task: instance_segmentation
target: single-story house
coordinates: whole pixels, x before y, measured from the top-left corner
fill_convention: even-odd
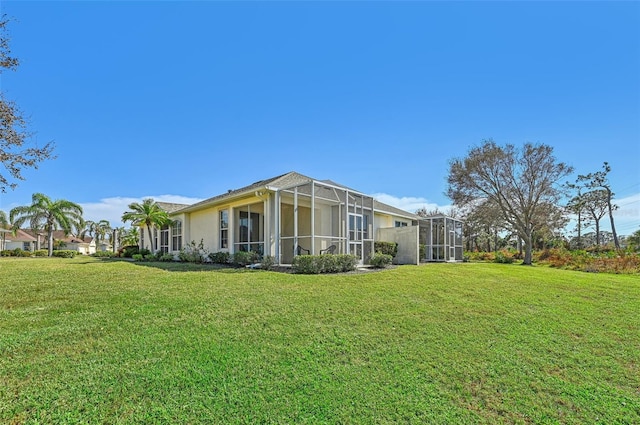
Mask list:
[[[65,232],[57,229],[53,234],[54,245],[55,249],[73,250],[84,255],[90,255],[96,253],[96,243],[94,238],[90,236],[85,236],[83,239],[70,234],[65,234]],[[29,235],[34,240],[33,249],[48,249],[47,233],[43,231],[36,232],[30,229],[22,229],[21,231]],[[56,243],[60,244],[57,247]]]
[[[250,184],[191,205],[157,203],[172,217],[173,225],[155,230],[156,246],[162,252],[178,253],[189,241],[200,243],[211,252],[225,251],[231,253],[239,251],[250,251],[273,256],[278,264],[285,265],[291,264],[294,256],[303,254],[348,253],[356,256],[365,264],[374,252],[374,241],[398,242],[397,262],[401,264],[417,264],[422,261],[462,261],[462,221],[443,216],[423,218],[413,213],[379,202],[370,196],[330,180],[317,180],[295,172],[285,174]],[[146,228],[141,230],[141,246],[150,249]]]
[[[35,251],[37,248],[37,238],[21,229],[14,231],[7,229],[2,229],[2,234],[0,237],[0,250],[9,250],[20,249],[26,251]]]

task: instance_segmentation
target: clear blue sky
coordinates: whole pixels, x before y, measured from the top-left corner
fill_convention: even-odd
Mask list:
[[[579,174],[600,170],[604,160],[612,165],[610,177],[616,196],[619,233],[629,234],[640,227],[640,2],[391,2],[339,1],[319,2],[13,1],[1,0],[2,12],[15,20],[9,26],[12,51],[22,62],[17,71],[2,73],[2,91],[29,115],[37,144],[55,141],[57,158],[25,173],[26,180],[13,191],[0,195],[0,210],[29,204],[34,191],[83,204],[87,219],[108,219],[116,226],[128,202],[146,197],[162,200],[198,200],[293,170],[320,179],[331,179],[411,211],[421,206],[447,208],[450,202],[444,195],[449,159],[465,156],[470,147],[492,137],[498,144],[536,142],[553,145],[557,159],[574,166]]]

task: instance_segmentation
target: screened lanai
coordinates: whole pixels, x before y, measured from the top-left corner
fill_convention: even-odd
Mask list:
[[[463,241],[462,228],[463,222],[457,219],[440,215],[419,219],[419,243],[425,246],[424,252],[424,256],[420,261],[463,261]]]
[[[373,250],[373,198],[341,186],[326,182],[312,180],[276,191],[276,233],[277,237],[276,254],[282,264],[291,264],[295,255],[306,254],[316,255],[328,253],[337,254],[354,254],[362,261],[368,259]]]

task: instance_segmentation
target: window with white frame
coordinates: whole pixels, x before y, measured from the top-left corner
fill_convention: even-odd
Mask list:
[[[395,227],[407,227],[408,225],[408,223],[407,222],[399,221],[395,221]]]
[[[158,229],[154,227],[153,232],[153,242],[152,240],[150,249],[152,252],[159,246],[158,243]]]
[[[219,215],[220,217],[220,249],[224,249],[228,248],[228,239],[229,233],[228,229],[229,225],[229,214],[228,210],[221,210]]]
[[[161,228],[160,233],[160,244],[159,248],[160,252],[165,253],[169,252],[169,227],[170,226],[166,225]]]
[[[180,251],[182,248],[182,223],[179,219],[173,222],[171,230],[172,242],[172,251]]]

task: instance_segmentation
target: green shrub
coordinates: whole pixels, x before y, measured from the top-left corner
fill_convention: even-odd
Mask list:
[[[470,261],[484,261],[493,262],[495,258],[495,253],[493,252],[479,251],[473,251],[466,254],[469,256]]]
[[[347,272],[355,270],[358,263],[358,259],[355,255],[347,254],[337,254],[336,257],[338,264],[338,270],[342,272]]]
[[[40,249],[42,250],[37,250],[33,253],[35,257],[47,257],[48,255],[48,251],[46,250]]]
[[[261,268],[264,270],[272,270],[274,265],[275,265],[275,257],[268,255],[264,255],[261,261]]]
[[[3,250],[1,251],[0,252],[0,256],[5,257],[10,257],[14,255],[12,250]]]
[[[345,272],[355,270],[358,260],[354,255],[344,254],[326,254],[322,255],[299,255],[294,257],[292,264],[293,273],[306,274],[332,273]]]
[[[200,243],[196,244],[196,242],[192,241],[180,250],[178,257],[181,261],[193,263],[203,263],[209,258],[209,254],[208,249],[204,247],[203,239],[201,239]]]
[[[373,267],[378,268],[384,268],[392,264],[393,258],[391,255],[379,253],[376,253],[372,255],[370,259],[370,263]]]
[[[65,258],[74,258],[77,253],[77,251],[71,250],[54,250],[52,255],[54,256],[52,257]]]
[[[142,254],[132,254],[131,258],[135,261],[143,261],[144,257]]]
[[[317,262],[320,273],[336,273],[340,271],[340,265],[338,261],[337,255],[333,254],[328,255],[323,255],[317,256]]]
[[[210,260],[214,263],[219,264],[229,264],[231,259],[230,253],[221,251],[220,252],[210,253],[208,256]]]
[[[97,251],[93,254],[92,255],[93,257],[104,258],[109,258],[116,257],[118,254],[111,251]]]
[[[253,263],[255,258],[256,258],[256,254],[251,252],[239,251],[234,253],[232,259],[232,263],[236,266],[242,267]]]
[[[21,250],[18,254],[17,256],[22,257],[31,257],[33,256],[33,252],[24,250]]]
[[[128,245],[130,246],[126,246],[119,249],[118,253],[120,257],[129,258],[133,258],[131,257],[135,254],[140,254],[140,250],[138,246],[136,245]],[[141,254],[144,255],[144,253]]]
[[[376,241],[374,244],[374,252],[378,253],[392,256],[392,258],[396,257],[398,248],[398,244],[396,242],[392,242]]]
[[[426,244],[419,244],[419,260],[421,260],[426,259],[426,251],[427,247]]]
[[[510,264],[514,262],[514,258],[513,254],[507,251],[499,251],[495,253],[495,257],[494,261],[495,263]]]
[[[157,256],[158,261],[165,262],[171,262],[175,261],[174,255],[170,253],[166,252],[168,253],[162,253],[159,257]]]
[[[320,274],[320,268],[318,260],[319,256],[311,255],[298,255],[293,258],[292,264],[292,268],[294,273],[303,274]]]

